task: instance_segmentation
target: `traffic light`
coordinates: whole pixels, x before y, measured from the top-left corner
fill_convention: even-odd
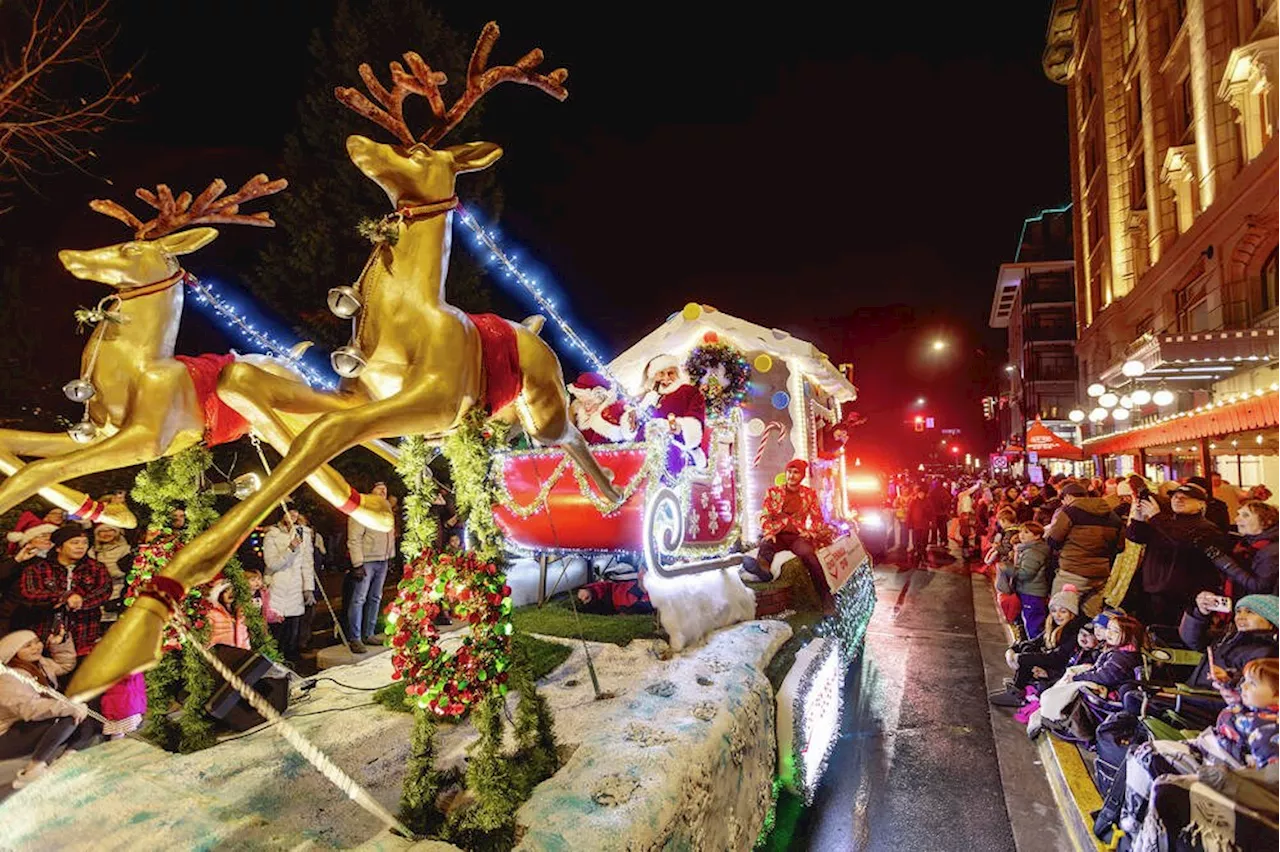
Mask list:
[[[918,414],[914,419],[914,430],[917,432],[923,432],[925,428],[925,418]]]
[[[996,417],[995,407],[996,409],[996,402],[994,398],[989,396],[983,398],[983,415],[985,420],[994,420]]]

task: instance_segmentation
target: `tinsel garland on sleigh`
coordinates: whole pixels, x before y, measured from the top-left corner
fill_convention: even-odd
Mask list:
[[[195,447],[177,455],[149,463],[137,479],[130,497],[150,512],[147,539],[139,547],[127,578],[125,604],[130,606],[140,585],[162,570],[177,551],[216,520],[215,498],[206,486],[204,474],[212,462],[208,449]],[[204,706],[218,686],[217,676],[197,654],[187,654],[171,625],[164,635],[164,653],[158,665],[146,673],[148,705],[142,734],[167,750],[190,753],[216,744],[215,725]],[[253,603],[252,594],[237,557],[225,565],[220,578],[231,582],[237,607],[244,615],[252,649],[274,659],[279,656],[260,609]],[[208,594],[214,582],[191,588],[182,605],[194,641],[208,642],[210,629],[207,623]],[[185,526],[175,531],[172,525],[173,509],[180,507],[185,508]],[[182,711],[177,721],[169,717],[174,704],[181,701]]]

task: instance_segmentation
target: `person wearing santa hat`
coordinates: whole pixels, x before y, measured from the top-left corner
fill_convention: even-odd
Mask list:
[[[0,561],[0,633],[7,631],[11,620],[18,605],[17,582],[26,565],[45,558],[52,546],[51,536],[58,528],[52,524],[40,523],[28,527],[15,539],[9,533],[10,541],[18,547],[14,554]]]
[[[774,557],[780,550],[788,550],[801,560],[809,572],[826,614],[834,614],[834,600],[816,550],[831,543],[834,533],[823,518],[818,496],[814,490],[802,484],[807,472],[807,463],[800,459],[794,459],[785,466],[785,484],[769,488],[764,500],[761,518],[761,540],[754,566],[746,562],[748,570],[763,580],[772,578],[771,568]]]
[[[601,374],[593,372],[581,373],[568,388],[571,395],[570,411],[577,427],[589,444],[616,443],[633,440],[637,431],[633,417],[627,417],[627,405],[619,399],[617,391]]]
[[[641,402],[641,409],[647,412],[648,421],[666,419],[672,428],[672,450],[668,460],[668,471],[674,475],[690,462],[697,467],[705,469],[710,443],[710,434],[706,427],[706,402],[702,391],[687,380],[676,357],[664,354],[649,360],[644,371],[644,382],[646,393]]]

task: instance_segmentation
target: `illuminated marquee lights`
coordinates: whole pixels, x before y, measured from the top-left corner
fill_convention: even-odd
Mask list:
[[[228,327],[236,329],[244,339],[259,351],[274,357],[300,372],[312,386],[327,390],[335,390],[337,386],[334,380],[324,376],[304,363],[299,355],[290,354],[293,344],[284,344],[268,333],[257,328],[252,321],[219,295],[206,283],[192,276],[188,280],[197,304],[211,309]]]
[[[530,294],[541,309],[546,312],[561,330],[571,347],[582,353],[593,369],[606,379],[611,385],[625,395],[626,391],[612,374],[604,361],[559,312],[538,282],[517,265],[515,255],[504,250],[498,242],[493,230],[485,228],[469,210],[460,204],[457,209],[459,221],[470,229],[474,236],[474,247],[483,246],[488,252],[487,258],[482,251],[476,252],[485,263],[496,262],[502,267],[505,277],[514,279]]]

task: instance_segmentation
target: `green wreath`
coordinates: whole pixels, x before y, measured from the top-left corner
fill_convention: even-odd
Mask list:
[[[511,591],[498,567],[469,552],[457,555],[426,550],[407,568],[387,618],[392,626],[393,678],[407,681],[406,695],[417,696],[417,706],[441,716],[460,716],[472,706],[492,694],[505,695],[511,659],[512,612]],[[470,634],[463,638],[461,647],[452,654],[443,652],[434,620],[441,614],[470,623]]]
[[[741,352],[731,345],[713,340],[692,348],[684,366],[692,383],[702,390],[706,402],[707,414],[713,416],[724,416],[733,408],[741,404],[747,392],[751,368]],[[718,368],[723,368],[723,382],[717,373]]]

